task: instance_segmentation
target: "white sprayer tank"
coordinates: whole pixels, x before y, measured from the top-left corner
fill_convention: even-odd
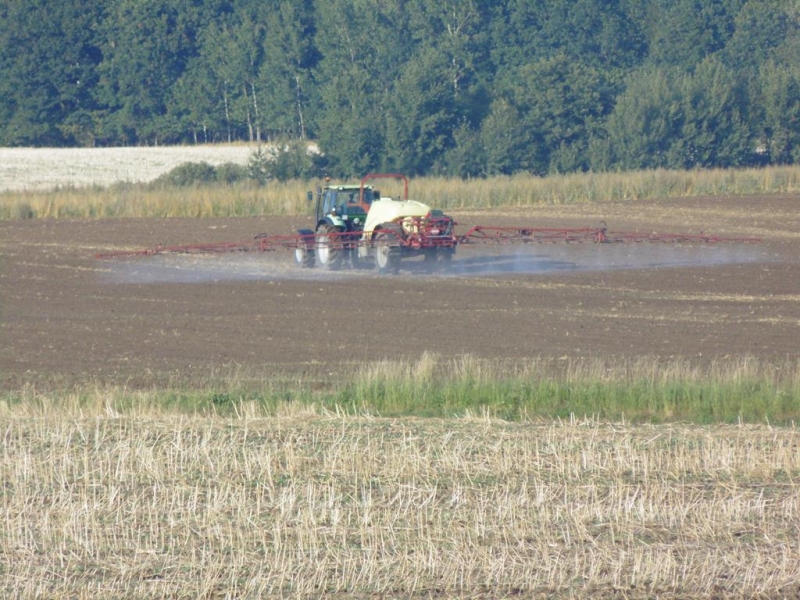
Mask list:
[[[429,206],[420,202],[412,200],[397,200],[390,198],[382,198],[379,200],[374,201],[369,210],[364,227],[364,232],[365,236],[371,234],[376,227],[384,223],[393,222],[399,219],[407,217],[423,217],[429,214],[431,210]]]

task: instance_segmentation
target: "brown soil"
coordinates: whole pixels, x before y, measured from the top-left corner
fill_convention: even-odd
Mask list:
[[[763,238],[760,244],[679,245],[657,244],[597,244],[482,247],[461,246],[450,275],[427,275],[419,261],[408,261],[398,276],[380,276],[368,270],[329,273],[295,269],[290,251],[204,256],[179,255],[97,261],[95,252],[166,245],[242,240],[262,231],[285,234],[309,224],[307,218],[285,218],[51,221],[0,222],[0,380],[7,386],[41,382],[79,382],[95,380],[136,385],[172,378],[201,381],[215,370],[235,363],[266,374],[335,370],[341,365],[386,358],[417,358],[425,350],[448,357],[461,355],[516,360],[528,357],[681,357],[700,362],[731,355],[751,355],[768,361],[796,358],[800,349],[800,196],[689,199],[457,213],[462,233],[470,225],[589,226],[604,218],[611,230],[698,232]]]

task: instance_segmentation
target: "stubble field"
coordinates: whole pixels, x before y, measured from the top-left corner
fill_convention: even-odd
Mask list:
[[[0,370],[6,395],[0,406],[2,489],[0,493],[0,588],[8,597],[420,597],[795,597],[800,576],[800,439],[794,426],[610,423],[591,415],[562,420],[535,419],[509,423],[475,411],[447,419],[388,418],[372,413],[355,416],[290,401],[268,411],[246,401],[202,414],[144,404],[120,410],[114,395],[180,386],[213,389],[214,374],[241,368],[251,378],[323,385],[341,372],[434,356],[446,366],[469,356],[499,372],[522,363],[615,365],[648,357],[655,366],[683,361],[700,369],[719,361],[745,359],[773,369],[797,367],[800,332],[800,227],[797,196],[703,198],[463,212],[455,215],[462,224],[585,226],[604,219],[612,230],[704,232],[764,238],[760,245],[589,245],[459,250],[451,275],[430,275],[410,261],[398,276],[380,277],[370,272],[296,272],[289,254],[156,257],[98,262],[95,252],[173,244],[247,239],[258,232],[287,233],[308,223],[306,218],[35,220],[0,222]]]
[[[60,411],[4,418],[0,588],[7,597],[42,598],[496,598],[507,597],[688,598],[797,597],[799,576],[798,533],[800,455],[796,430],[746,426],[694,427],[685,425],[637,426],[582,421],[513,424],[484,419],[381,419],[295,411],[269,417],[243,414],[235,419],[72,413]]]

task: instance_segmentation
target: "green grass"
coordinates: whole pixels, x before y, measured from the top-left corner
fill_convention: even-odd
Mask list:
[[[236,368],[231,376],[217,375],[203,385],[187,386],[177,385],[162,389],[138,390],[98,385],[48,393],[29,387],[0,395],[0,406],[12,412],[29,410],[37,414],[66,409],[82,413],[156,414],[165,413],[234,415],[239,413],[276,414],[287,407],[301,406],[355,415],[450,417],[485,415],[511,421],[580,417],[632,422],[755,423],[790,424],[800,418],[800,362],[772,365],[744,357],[697,367],[678,360],[664,362],[653,358],[622,362],[534,360],[521,364],[507,365],[466,356],[450,360],[425,353],[418,361],[379,361],[322,381],[310,378],[248,377]]]
[[[413,383],[403,384],[376,383],[367,387],[349,386],[325,399],[323,403],[348,407],[354,412],[378,413],[385,416],[418,415],[436,417],[461,415],[467,412],[486,410],[493,416],[507,420],[541,417],[593,416],[606,420],[624,420],[657,422],[686,421],[698,423],[769,422],[789,422],[797,420],[800,415],[800,394],[796,388],[786,389],[769,381],[725,382],[677,382],[670,385],[639,381],[628,383],[606,382],[578,382],[509,380],[493,382],[437,382],[425,387]]]

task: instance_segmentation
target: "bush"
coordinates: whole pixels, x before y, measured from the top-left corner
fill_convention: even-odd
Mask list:
[[[275,178],[282,182],[294,179],[310,179],[313,175],[313,161],[309,155],[307,147],[305,143],[301,141],[291,141],[279,148],[275,153],[275,157],[272,166],[272,173]]]
[[[217,175],[214,167],[205,162],[188,162],[180,165],[158,178],[153,182],[156,187],[171,186],[183,187],[213,183],[217,180]]]
[[[307,180],[315,177],[322,168],[324,163],[321,157],[310,155],[306,143],[301,140],[292,140],[269,152],[260,147],[251,154],[247,169],[249,176],[263,185],[272,179],[284,182],[295,179]]]
[[[199,186],[217,184],[217,183],[231,185],[251,178],[251,167],[229,162],[215,167],[205,162],[187,162],[176,167],[153,181],[152,188]]]
[[[33,208],[29,202],[20,202],[16,207],[16,217],[19,219],[32,219],[36,217],[36,213]]]
[[[248,176],[262,185],[266,184],[271,177],[271,167],[274,159],[261,147],[252,152],[248,161],[247,170]]]
[[[216,167],[216,179],[219,183],[232,184],[245,180],[249,178],[248,168],[246,166],[228,162],[229,163],[224,163]]]

